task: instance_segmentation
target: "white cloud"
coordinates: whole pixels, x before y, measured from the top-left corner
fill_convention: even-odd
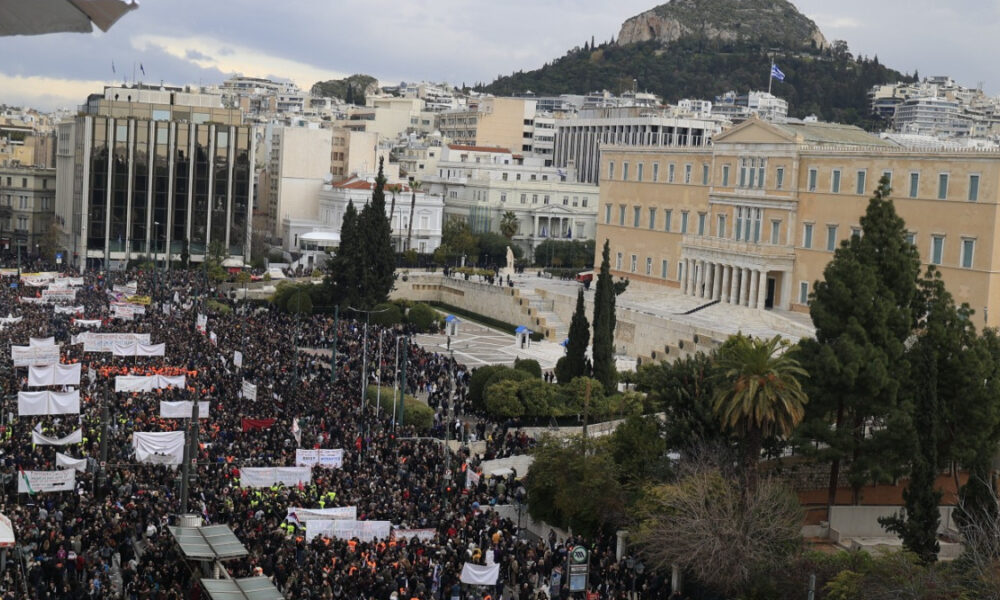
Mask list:
[[[0,73],[0,89],[4,90],[0,102],[11,105],[32,107],[43,110],[73,107],[84,103],[88,95],[102,90],[110,82],[91,80],[76,80],[38,76],[21,77]]]
[[[131,38],[132,48],[143,51],[157,48],[176,58],[189,62],[203,69],[216,69],[224,73],[240,73],[246,76],[259,77],[279,76],[293,81],[307,90],[315,81],[344,78],[345,74],[298,61],[274,56],[245,46],[241,46],[204,36],[175,37],[171,36],[142,34]]]
[[[808,15],[820,28],[821,30],[828,29],[842,30],[845,29],[857,29],[862,27],[862,22],[858,19],[848,16],[843,16],[822,14],[816,15]]]

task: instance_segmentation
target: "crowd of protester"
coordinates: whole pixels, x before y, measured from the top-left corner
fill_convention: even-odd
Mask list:
[[[526,453],[534,442],[512,422],[494,423],[470,414],[466,399],[467,370],[448,356],[412,344],[404,326],[367,328],[359,321],[325,315],[295,317],[267,307],[236,303],[232,311],[209,313],[206,300],[226,301],[226,295],[199,273],[183,270],[157,272],[86,272],[76,295],[79,314],[56,314],[51,306],[20,301],[40,291],[8,275],[0,281],[0,314],[21,318],[20,322],[3,324],[0,366],[5,401],[0,446],[4,490],[0,512],[11,519],[18,546],[5,551],[0,587],[1,598],[75,599],[112,598],[152,600],[206,597],[196,581],[205,575],[184,557],[168,529],[180,511],[180,469],[167,465],[138,463],[132,447],[132,432],[184,430],[187,420],[160,418],[159,402],[171,400],[209,401],[210,417],[199,420],[199,443],[187,510],[210,524],[228,524],[249,554],[224,563],[232,577],[265,576],[289,599],[346,599],[514,598],[521,600],[570,597],[563,571],[568,549],[583,542],[591,548],[590,598],[625,598],[634,587],[642,598],[668,598],[669,583],[654,575],[637,576],[615,557],[614,539],[588,540],[526,537],[513,519],[502,518],[492,507],[521,500],[524,492],[514,473],[466,485],[468,473],[484,460]],[[61,346],[61,362],[81,364],[81,415],[17,417],[16,392],[27,390],[27,368],[13,366],[9,347],[52,335]],[[285,518],[291,506],[309,508],[356,506],[359,520],[390,520],[395,528],[433,530],[433,536],[374,540],[308,539],[301,523]],[[239,485],[242,466],[294,466],[297,448],[343,448],[343,468],[314,468],[309,484],[256,489]],[[398,363],[407,364],[406,387],[436,410],[430,433],[395,419],[387,398],[361,400],[362,372],[370,383],[393,387]],[[101,319],[100,332],[149,333],[153,344],[166,343],[164,357],[119,357],[106,352],[86,352],[72,338],[86,331],[77,319]],[[87,471],[77,473],[75,491],[53,493],[16,493],[20,470],[55,470],[56,451],[89,460]],[[143,392],[114,392],[115,376],[125,374],[186,375],[186,386]],[[135,280],[138,296],[152,296],[145,313],[129,321],[111,317],[116,288]],[[458,581],[464,562],[500,564],[499,584],[486,588],[464,586]],[[82,427],[82,444],[63,446],[33,445],[32,431],[58,438]],[[485,441],[485,452],[473,457],[469,444],[452,453],[436,437]],[[331,348],[336,344],[336,372],[327,356],[300,348]],[[258,386],[255,401],[242,396],[244,380]],[[272,423],[244,431],[243,418]],[[197,315],[209,315],[203,331],[197,327]],[[406,355],[397,362],[396,348]]]

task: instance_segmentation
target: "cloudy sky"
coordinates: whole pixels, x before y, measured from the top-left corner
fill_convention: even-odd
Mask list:
[[[365,72],[385,82],[424,80],[475,84],[515,70],[534,68],[595,36],[598,42],[616,36],[622,21],[653,6],[657,0],[509,0],[488,3],[468,0],[228,0],[142,0],[141,8],[126,15],[107,33],[0,38],[0,103],[49,109],[80,104],[88,93],[100,91],[102,85],[132,77],[133,66],[144,65],[146,82],[215,84],[236,72],[253,76],[287,78],[306,88],[318,80]],[[982,83],[989,94],[1000,94],[1000,76],[993,58],[1000,53],[1000,0],[797,0],[798,8],[816,21],[828,39],[845,39],[854,53],[879,56],[880,62],[909,73],[917,68],[922,75],[947,74],[969,87]]]

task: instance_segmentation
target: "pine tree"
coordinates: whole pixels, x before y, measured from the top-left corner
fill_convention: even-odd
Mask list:
[[[560,383],[567,383],[577,377],[588,375],[586,351],[590,341],[590,327],[585,312],[584,293],[582,287],[578,292],[576,308],[571,321],[566,355],[557,367],[556,375]]]
[[[336,253],[330,263],[330,269],[326,279],[332,304],[349,306],[357,304],[360,287],[360,275],[362,266],[360,254],[361,242],[359,236],[359,217],[351,199],[348,204],[343,217],[340,233],[340,243]]]
[[[360,264],[363,268],[361,275],[360,297],[359,301],[362,306],[369,308],[379,303],[386,301],[392,288],[395,274],[395,253],[392,246],[391,228],[387,214],[384,189],[386,181],[383,170],[383,158],[380,158],[378,172],[371,201],[363,209],[359,218],[359,235],[363,243],[358,249]]]
[[[905,473],[915,445],[909,407],[898,398],[900,383],[908,375],[904,342],[912,333],[920,265],[917,251],[907,240],[904,221],[897,215],[889,195],[888,179],[884,176],[861,221],[864,233],[843,243],[824,271],[824,279],[816,283],[809,311],[816,328],[816,339],[802,340],[800,361],[810,376],[805,385],[810,398],[805,421],[799,431],[801,449],[831,463],[828,502],[833,504],[843,462],[849,464],[848,478],[858,503],[861,488],[867,481],[888,481]],[[866,432],[865,425],[874,421],[884,425]]]
[[[610,271],[610,242],[606,239],[602,252],[602,259],[595,289],[593,325],[594,332],[592,350],[593,376],[602,383],[607,393],[614,393],[617,388],[617,373],[614,356],[615,298],[615,286]]]

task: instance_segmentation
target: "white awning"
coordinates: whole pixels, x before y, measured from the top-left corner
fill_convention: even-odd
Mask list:
[[[125,2],[121,0],[0,0],[0,36],[31,35],[65,32],[73,32],[88,33],[93,31],[93,24],[105,32],[126,13],[139,7],[137,1]]]
[[[320,244],[339,245],[340,241],[340,235],[338,232],[328,231],[314,231],[299,235],[299,241],[306,241],[315,242]]]

